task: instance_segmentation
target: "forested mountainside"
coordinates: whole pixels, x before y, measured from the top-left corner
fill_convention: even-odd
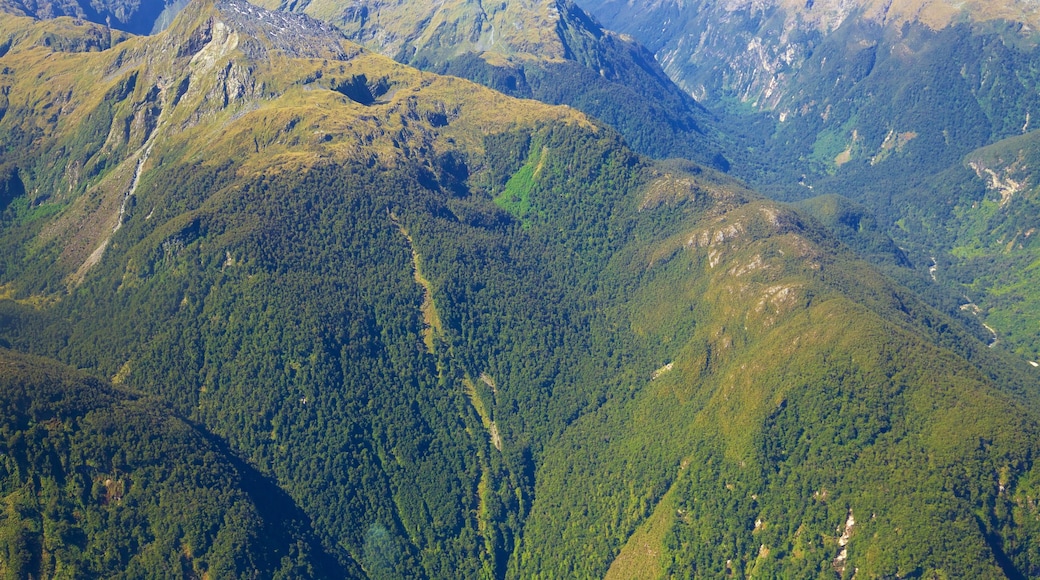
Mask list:
[[[816,221],[757,195],[714,169],[686,161],[655,162],[633,152],[616,131],[574,110],[508,97],[472,83],[407,67],[355,45],[330,26],[303,16],[269,12],[237,0],[195,1],[167,29],[152,37],[129,37],[80,20],[0,19],[2,206],[0,213],[0,336],[3,346],[5,401],[17,401],[4,437],[16,452],[4,466],[4,548],[23,557],[20,570],[102,576],[126,563],[142,575],[176,574],[321,576],[376,578],[700,577],[720,575],[1024,577],[1038,574],[1037,378],[1030,366],[978,341],[960,324],[878,273]],[[167,469],[226,500],[198,513],[173,509],[184,497],[160,492],[179,481]],[[255,500],[255,487],[273,483],[287,495],[273,516]],[[205,461],[182,451],[171,430],[194,442]],[[105,523],[116,517],[136,522],[132,533]],[[108,494],[108,479],[124,501],[106,504],[98,496]],[[231,504],[244,517],[216,519]]]
[[[310,528],[309,520],[278,487],[231,455],[220,441],[170,413],[168,406],[160,400],[126,392],[51,361],[0,349],[0,450],[0,489],[4,499],[0,526],[0,570],[7,578],[99,577],[136,578],[159,574],[172,577],[338,577],[337,563],[324,553]]]
[[[737,174],[771,196],[792,201],[822,194],[840,194],[876,214],[881,229],[904,248],[926,284],[942,287],[935,302],[978,318],[998,344],[1034,361],[1040,356],[1040,335],[1036,320],[1035,227],[1033,168],[1024,161],[1039,109],[1037,13],[1031,3],[1015,1],[953,3],[944,1],[755,3],[587,0],[583,4],[610,25],[631,33],[652,48],[673,80],[717,111],[727,111],[736,141],[742,142],[748,155],[733,163]]]
[[[657,158],[683,157],[724,169],[728,167],[724,137],[716,128],[716,119],[665,75],[651,53],[628,37],[604,29],[571,0],[511,0],[495,4],[458,0],[434,3],[414,0],[390,2],[364,0],[347,4],[333,0],[286,2],[266,0],[257,3],[269,8],[303,12],[340,27],[351,39],[401,62],[426,70],[463,77],[516,97],[531,98],[552,104],[568,104],[616,128],[637,151]]]

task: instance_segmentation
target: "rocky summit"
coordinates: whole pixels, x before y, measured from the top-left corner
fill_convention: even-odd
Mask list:
[[[994,341],[988,302],[957,300],[951,260],[891,228],[937,227],[925,209],[946,208],[939,202],[885,208],[873,201],[896,192],[876,178],[877,197],[830,192],[850,168],[911,167],[927,151],[936,164],[967,155],[941,182],[922,170],[920,191],[935,193],[964,174],[983,181],[977,215],[996,216],[1031,199],[1033,140],[990,123],[985,139],[977,127],[919,119],[940,76],[907,76],[891,102],[914,104],[888,126],[867,127],[868,98],[857,114],[833,106],[826,120],[810,109],[704,107],[670,81],[635,40],[610,32],[569,2],[444,3],[409,12],[410,3],[298,4],[272,10],[235,0],[192,0],[160,32],[137,36],[91,16],[45,18],[24,6],[0,19],[0,545],[0,572],[11,577],[429,578],[890,577],[1020,578],[1040,575],[1037,454],[1040,450],[1040,380],[1003,329]],[[796,117],[820,123],[810,172],[771,143]],[[1013,258],[1030,247],[1029,222],[992,220],[962,234],[998,236]],[[911,25],[903,42],[920,56],[942,45]],[[755,190],[813,192],[794,205],[776,201]],[[898,57],[880,54],[870,69],[896,77]],[[1023,120],[979,105],[983,119]],[[964,220],[970,205],[949,205],[948,214]],[[986,253],[955,248],[949,255],[983,259]],[[1028,281],[1030,267],[1005,270]]]

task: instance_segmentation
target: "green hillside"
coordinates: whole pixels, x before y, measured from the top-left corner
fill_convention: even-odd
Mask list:
[[[857,568],[867,575],[1021,577],[1037,574],[1034,466],[1039,391],[1033,368],[975,339],[970,331],[876,271],[815,220],[757,195],[724,174],[689,161],[654,162],[633,152],[618,133],[572,109],[510,98],[470,82],[410,68],[351,44],[327,24],[292,14],[267,12],[238,0],[190,4],[162,35],[105,40],[106,28],[74,21],[0,20],[5,113],[0,119],[3,178],[0,219],[0,340],[13,351],[48,357],[110,381],[154,414],[190,420],[263,481],[273,482],[302,513],[322,548],[309,547],[305,525],[297,537],[273,536],[267,558],[290,576],[319,576],[327,553],[341,575],[374,578],[587,578],[638,570],[685,577],[735,575],[851,576]],[[834,213],[869,228],[869,212],[836,201]],[[23,466],[28,477],[47,473],[49,459],[33,459]],[[163,512],[185,529],[205,516]],[[105,526],[84,530],[86,546],[111,531]],[[183,453],[147,448],[178,466]],[[131,513],[140,519],[154,512],[149,503]]]
[[[1039,215],[1037,206],[1038,182],[1034,171],[1040,150],[1036,131],[1006,139],[971,153],[964,160],[964,165],[987,182],[986,196],[980,201],[956,206],[950,256],[944,264],[944,277],[961,289],[965,298],[962,309],[983,315],[988,325],[998,333],[994,340],[1034,362],[1040,349],[1040,319],[1037,315],[1040,299],[1035,282],[1038,248],[1035,238]]]
[[[282,578],[339,576],[342,571],[319,547],[305,517],[282,491],[228,453],[223,444],[170,412],[162,401],[118,390],[92,377],[47,360],[0,349],[0,491],[4,505],[0,521],[0,572],[6,578],[163,577]]]
[[[429,71],[463,77],[515,97],[532,98],[550,104],[567,104],[619,130],[633,149],[656,158],[683,157],[723,169],[727,168],[725,137],[716,130],[716,118],[671,82],[655,61],[652,54],[628,37],[604,29],[571,0],[510,0],[498,3],[485,3],[460,0],[433,3],[413,0],[391,3],[366,0],[345,4],[334,0],[316,0],[289,3],[267,0],[257,3],[268,8],[302,12],[338,26],[353,40],[401,62]]]
[[[1014,160],[1024,140],[1030,140],[1039,106],[1036,75],[1039,56],[1034,12],[1025,1],[973,2],[917,1],[797,4],[774,1],[759,9],[746,3],[729,6],[704,1],[697,10],[669,1],[622,2],[592,0],[585,4],[608,23],[635,35],[653,49],[673,80],[725,117],[724,123],[744,149],[744,155],[733,155],[735,173],[769,196],[791,201],[836,194],[856,202],[877,217],[879,230],[901,247],[918,274],[895,274],[944,310],[982,328],[982,335],[1032,361],[1040,357],[1032,287],[1036,286],[1026,235],[1035,214],[1025,183],[1032,178],[1032,165]],[[1000,162],[981,152],[1010,149]],[[1006,165],[1016,175],[1008,182],[1004,176]]]

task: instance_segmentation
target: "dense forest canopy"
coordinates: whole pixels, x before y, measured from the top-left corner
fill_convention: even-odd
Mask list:
[[[716,167],[685,160],[656,161],[630,148],[628,134],[574,109],[510,97],[465,80],[411,68],[355,44],[329,24],[232,0],[198,1],[185,7],[166,31],[149,37],[122,35],[94,22],[9,17],[0,22],[0,443],[0,571],[9,576],[480,578],[783,576],[1029,577],[1038,574],[1038,378],[1027,362],[979,339],[973,329],[882,272],[907,270],[909,260],[865,204],[832,195],[793,208],[764,198]],[[715,155],[712,141],[683,143]]]

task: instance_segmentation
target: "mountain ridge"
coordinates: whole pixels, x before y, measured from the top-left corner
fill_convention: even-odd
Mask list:
[[[1040,51],[1029,3],[965,4],[966,16],[937,22],[907,17],[877,19],[859,9],[874,3],[850,3],[839,24],[824,26],[811,19],[814,7],[788,6],[780,2],[757,3],[587,2],[594,12],[650,45],[676,82],[718,111],[751,154],[736,162],[737,174],[774,198],[797,202],[818,195],[840,195],[862,205],[877,217],[879,227],[901,247],[915,270],[891,271],[949,313],[989,326],[1007,348],[1034,362],[1038,356],[1035,330],[1027,331],[1028,308],[1013,306],[1037,300],[1028,284],[1029,261],[1025,250],[1012,258],[998,256],[1017,234],[1019,245],[1029,246],[1031,195],[1026,193],[1022,169],[1008,183],[995,168],[978,164],[980,151],[1030,132],[1039,104],[1035,80],[1021,72],[1034,69]],[[977,257],[979,252],[1017,269],[1004,284]],[[897,14],[911,14],[909,7],[950,6],[954,3],[892,3]],[[1006,237],[997,233],[1005,222],[1026,226]],[[927,272],[935,262],[939,275]],[[667,27],[650,26],[664,20]]]
[[[210,435],[170,413],[162,402],[119,390],[48,359],[24,355],[2,348],[0,352],[2,411],[4,462],[0,471],[5,509],[0,521],[0,548],[5,556],[0,569],[13,576],[53,577],[64,574],[89,576],[130,577],[155,570],[177,575],[218,574],[233,577],[264,574],[274,577],[303,573],[313,577],[333,577],[342,564],[331,562],[314,537],[308,520],[283,493],[212,440]],[[40,455],[51,458],[49,462],[39,462]]]
[[[413,69],[344,40],[297,56],[260,33],[247,38],[216,4],[188,6],[168,32],[75,53],[100,27],[66,20],[3,19],[1,37],[20,39],[0,59],[9,107],[0,121],[4,206],[0,214],[0,339],[10,348],[74,365],[159,401],[204,429],[285,492],[306,516],[323,548],[352,575],[375,578],[602,576],[650,514],[663,510],[659,571],[685,577],[732,571],[797,576],[850,574],[1035,575],[1037,379],[1030,366],[976,340],[966,328],[864,262],[817,221],[757,194],[726,174],[687,160],[653,161],[634,152],[618,132],[571,108],[515,99],[465,80]],[[69,279],[100,246],[97,261],[70,284]],[[853,205],[842,216],[867,217]]]
[[[264,2],[265,7],[307,13],[340,27],[351,39],[406,64],[434,72],[461,76],[514,96],[570,105],[618,129],[638,151],[656,157],[685,157],[725,169],[728,162],[712,115],[670,81],[649,53],[630,38],[604,29],[571,0],[515,0],[486,5],[458,0],[435,4],[416,2],[360,2],[344,9],[334,2],[321,0],[304,3]]]

